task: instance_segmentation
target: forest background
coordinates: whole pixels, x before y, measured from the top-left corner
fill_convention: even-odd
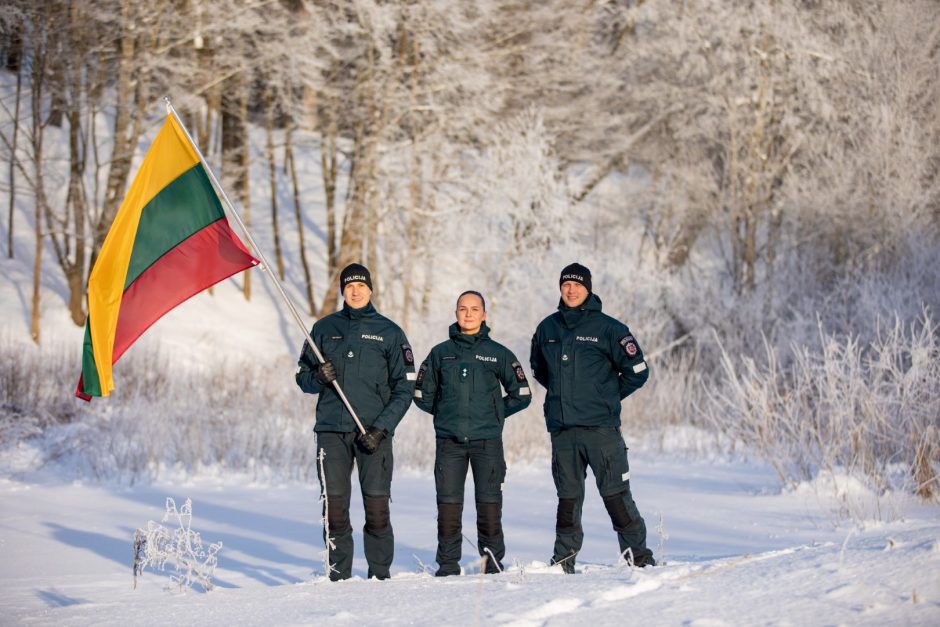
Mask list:
[[[650,358],[652,376],[646,388],[624,404],[627,442],[676,447],[709,452],[759,454],[787,485],[825,472],[856,477],[878,492],[900,489],[931,499],[940,493],[940,345],[936,319],[940,282],[940,5],[930,0],[752,1],[687,0],[581,1],[172,0],[79,2],[7,0],[0,9],[0,182],[8,202],[0,214],[5,269],[22,297],[23,321],[8,319],[0,343],[0,444],[7,448],[31,443],[46,463],[61,460],[91,476],[133,481],[154,478],[168,467],[192,470],[212,466],[296,478],[313,477],[312,403],[291,381],[301,331],[275,346],[194,347],[208,357],[199,364],[154,345],[133,348],[117,367],[117,389],[112,398],[86,405],[71,398],[81,346],[45,338],[43,323],[51,308],[65,310],[78,333],[86,317],[86,279],[137,165],[163,118],[162,97],[170,97],[277,273],[311,321],[336,309],[338,269],[356,260],[372,269],[377,307],[406,330],[419,359],[444,338],[457,293],[474,288],[485,293],[495,336],[527,363],[529,339],[538,321],[557,306],[557,271],[575,259],[590,267],[606,312],[630,324]],[[548,454],[539,393],[530,408],[506,426],[510,462]],[[432,457],[434,435],[426,421],[406,418],[395,441],[399,462],[422,469]],[[235,280],[240,294],[225,307],[256,307],[261,277],[253,270]],[[222,285],[206,298],[224,298]]]

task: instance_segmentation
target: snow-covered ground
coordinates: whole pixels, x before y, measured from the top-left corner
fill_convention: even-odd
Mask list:
[[[391,581],[364,580],[366,566],[361,554],[362,503],[353,504],[358,554],[352,580],[333,584],[324,578],[316,485],[256,485],[238,477],[204,475],[135,488],[63,482],[48,470],[0,479],[0,624],[126,625],[207,624],[249,625],[384,624],[616,625],[629,623],[679,625],[828,624],[940,625],[940,508],[898,503],[907,513],[901,521],[860,526],[836,522],[831,503],[810,486],[779,493],[773,473],[760,465],[680,460],[634,453],[631,462],[635,495],[650,529],[650,542],[663,566],[638,571],[617,563],[616,541],[599,496],[590,491],[584,508],[586,542],[574,577],[545,566],[553,542],[554,493],[547,464],[510,468],[505,495],[506,573],[482,576],[468,539],[464,548],[464,576],[437,580],[426,571],[434,565],[436,523],[432,477],[398,471],[393,484],[392,520],[397,537]],[[133,530],[162,519],[166,497],[193,502],[192,529],[201,533],[204,542],[223,542],[213,590],[181,592],[170,583],[169,572],[147,571],[134,590],[131,566]],[[474,509],[467,504],[464,533],[475,541]]]

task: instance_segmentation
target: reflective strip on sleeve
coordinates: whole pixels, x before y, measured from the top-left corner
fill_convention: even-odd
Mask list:
[[[630,472],[628,471],[622,474],[622,481],[628,481],[630,478]]]
[[[647,365],[646,365],[645,361],[644,361],[637,364],[632,367],[634,373],[638,373],[643,371],[647,369]]]
[[[519,395],[522,396],[528,396],[530,395],[530,391],[529,387],[521,387],[519,390]]]
[[[408,381],[412,381],[416,380],[417,376],[417,374],[413,372],[408,372],[406,376]]]
[[[421,390],[420,389],[416,389],[414,393],[414,397],[419,398],[423,398],[423,395]]]

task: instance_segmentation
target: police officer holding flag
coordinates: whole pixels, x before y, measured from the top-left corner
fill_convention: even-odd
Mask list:
[[[530,362],[534,377],[547,391],[544,404],[544,414],[552,445],[552,472],[558,499],[554,550],[551,563],[560,565],[565,573],[574,573],[576,556],[583,543],[581,515],[585,492],[586,467],[590,467],[617,536],[621,553],[639,567],[656,565],[653,554],[646,544],[646,527],[631,494],[627,451],[620,429],[621,401],[641,387],[647,380],[649,371],[639,344],[627,326],[602,312],[601,300],[592,290],[590,270],[577,262],[562,269],[559,281],[561,296],[557,311],[540,322],[532,339]]]
[[[371,303],[372,283],[368,269],[358,264],[350,264],[340,273],[340,285],[345,301],[342,309],[321,319],[314,324],[310,334],[325,359],[320,364],[308,345],[304,344],[295,378],[297,384],[304,392],[319,395],[316,410],[317,455],[324,452],[322,473],[318,463],[318,477],[327,499],[324,505],[324,541],[334,547],[330,551],[330,580],[341,580],[351,577],[353,557],[353,538],[349,515],[352,468],[357,467],[365,513],[364,548],[370,578],[388,579],[394,552],[394,538],[390,518],[389,503],[393,464],[392,435],[410,405],[416,376],[412,350],[404,333],[399,326],[377,312]],[[358,417],[362,429],[343,401],[333,381],[338,383]]]

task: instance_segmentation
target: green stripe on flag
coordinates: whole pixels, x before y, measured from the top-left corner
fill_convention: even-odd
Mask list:
[[[161,190],[142,210],[124,287],[125,290],[148,268],[165,254],[192,235],[224,216],[224,211],[218,198],[201,163],[188,170]]]
[[[90,322],[86,320],[82,361],[82,390],[87,394],[91,396],[101,396],[100,382],[92,346],[90,327]]]

